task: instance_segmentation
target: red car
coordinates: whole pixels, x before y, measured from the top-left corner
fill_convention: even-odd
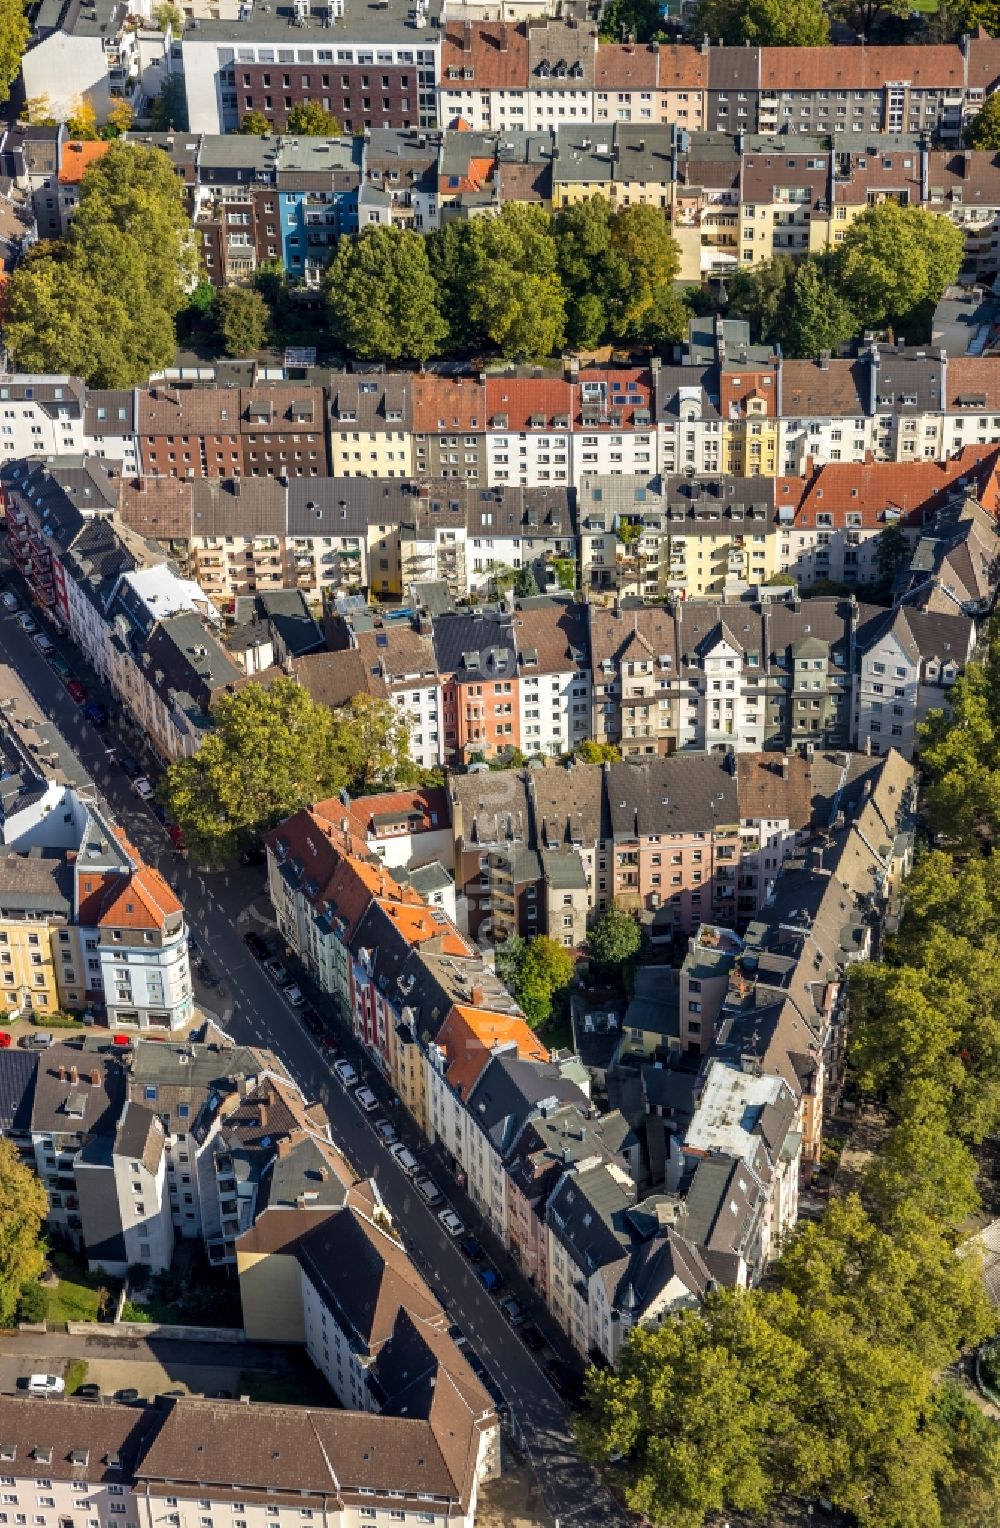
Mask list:
[[[0,1030],[0,1049],[11,1048],[13,1041],[13,1035],[8,1031],[4,1030]]]
[[[84,684],[77,678],[70,678],[67,683],[67,688],[70,695],[77,703],[82,704],[86,699],[86,690]]]
[[[131,1046],[132,1040],[130,1036],[123,1034],[114,1034],[112,1043],[115,1047],[124,1048]]]
[[[177,849],[182,849],[184,845],[183,833],[177,824],[171,823],[167,825],[167,832],[173,846]]]

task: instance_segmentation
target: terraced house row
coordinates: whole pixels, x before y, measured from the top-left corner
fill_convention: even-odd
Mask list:
[[[511,1252],[578,1348],[614,1361],[631,1327],[698,1301],[714,1283],[740,1288],[757,1282],[798,1213],[799,1192],[821,1158],[823,1105],[842,1085],[843,976],[851,962],[866,957],[912,856],[913,771],[893,749],[883,759],[818,749],[809,756],[675,759],[453,778],[449,790],[321,802],[289,819],[268,837],[269,889],[280,927]],[[654,949],[689,943],[681,968],[655,964],[640,971],[632,999],[582,992],[574,999],[575,1054],[548,1054],[459,924],[488,946],[514,932],[547,933],[575,947],[612,894],[648,924]],[[440,830],[450,816],[459,922],[423,904],[411,885],[434,855],[450,856]]]

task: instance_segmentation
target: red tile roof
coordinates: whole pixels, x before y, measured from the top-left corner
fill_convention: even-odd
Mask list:
[[[491,428],[505,428],[513,432],[525,432],[532,428],[539,428],[548,431],[554,428],[553,420],[559,416],[571,417],[574,406],[574,389],[568,382],[559,379],[510,377],[488,377],[486,381],[487,418]],[[505,415],[507,422],[503,427],[496,425],[495,420]],[[545,421],[540,425],[532,426],[530,421],[535,416]]]
[[[758,398],[764,402],[766,416],[776,415],[776,395],[775,368],[750,368],[740,367],[738,371],[723,370],[720,379],[720,414],[724,418],[749,414],[749,400]]]
[[[406,831],[419,833],[447,829],[450,825],[450,810],[447,790],[443,787],[419,787],[409,790],[370,795],[352,800],[350,808],[351,830],[362,840],[371,832],[376,836],[393,836],[391,826],[387,826],[385,819],[396,818],[401,823],[406,823]]]
[[[493,88],[527,89],[529,80],[527,31],[524,26],[494,21],[490,22],[451,22],[444,26],[441,53],[441,83],[445,89],[489,90]],[[473,69],[472,80],[448,79],[448,68],[461,70]]]
[[[582,412],[584,400],[583,385],[589,382],[607,382],[608,408],[619,417],[614,425],[608,420],[604,428],[635,428],[635,410],[646,410],[652,419],[653,401],[653,383],[651,373],[643,368],[602,369],[580,371],[578,383],[574,388],[576,429],[582,428]],[[641,427],[648,428],[649,420]]]
[[[656,45],[618,44],[599,44],[595,69],[595,89],[625,91],[635,89],[656,89],[658,79],[658,50]]]
[[[903,518],[919,524],[938,499],[957,489],[963,477],[971,491],[977,493],[986,508],[995,511],[1000,505],[1000,485],[998,481],[999,447],[968,446],[946,462],[900,462],[830,463],[818,468],[805,478],[778,477],[776,485],[776,502],[779,507],[793,506],[795,526],[816,526],[818,513],[832,514],[834,526],[844,523],[842,517],[848,512],[862,514],[862,527],[873,529],[882,525],[886,508],[898,510]]]
[[[658,81],[660,89],[703,90],[708,89],[708,76],[709,58],[707,54],[702,54],[698,47],[686,45],[660,45],[658,60]]]
[[[63,156],[58,178],[60,185],[79,184],[88,168],[103,156],[110,147],[110,142],[102,140],[84,141],[73,140],[66,143],[63,150]]]
[[[961,47],[957,45],[862,46],[815,47],[765,47],[760,50],[760,89],[765,90],[800,90],[845,88],[875,90],[891,81],[906,80],[915,88],[930,88],[949,85],[964,86],[964,64]]]
[[[427,375],[418,375],[413,378],[412,393],[412,429],[418,433],[436,433],[442,430],[484,430],[486,415],[486,396],[484,384],[475,378],[452,378]]]

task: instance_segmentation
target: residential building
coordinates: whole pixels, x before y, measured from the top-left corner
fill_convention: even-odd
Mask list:
[[[398,375],[341,374],[331,379],[328,390],[330,402],[328,421],[331,447],[331,466],[334,477],[409,478],[413,475],[413,450],[410,378]]]

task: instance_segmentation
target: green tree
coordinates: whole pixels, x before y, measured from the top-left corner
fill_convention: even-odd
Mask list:
[[[175,38],[180,36],[183,31],[184,21],[182,10],[170,0],[162,0],[155,8],[153,13],[155,24],[159,31],[165,32],[169,29]]]
[[[601,743],[591,740],[586,740],[577,746],[575,755],[581,762],[589,764],[602,764],[606,762],[617,762],[621,760],[621,751],[615,744]]]
[[[642,942],[641,930],[635,918],[624,909],[612,904],[593,926],[588,934],[588,946],[591,961],[601,968],[612,969],[619,968],[632,961],[639,952]]]
[[[977,1164],[973,1153],[955,1136],[944,1106],[938,1105],[922,1115],[911,1115],[901,1120],[891,1133],[886,1146],[873,1161],[866,1176],[866,1190],[884,1223],[902,1210],[908,1215],[916,1210],[927,1224],[935,1222],[954,1228],[979,1207],[980,1199],[976,1186]]]
[[[770,344],[783,341],[786,318],[791,306],[791,293],[799,262],[789,255],[779,255],[750,270],[737,269],[727,280],[729,295],[728,316],[748,321],[755,341]]]
[[[575,970],[575,963],[571,952],[549,936],[539,935],[526,942],[518,962],[515,983],[515,995],[530,1026],[537,1030],[552,1016],[554,997],[569,986]]]
[[[448,331],[441,315],[436,284],[431,271],[425,239],[413,230],[382,226],[365,228],[357,238],[342,238],[336,257],[327,270],[325,288],[335,337],[350,353],[365,359],[397,360],[405,357],[422,362],[439,351]]]
[[[267,688],[254,683],[221,698],[212,712],[214,727],[196,756],[177,762],[168,769],[161,784],[161,797],[197,858],[213,863],[228,862],[264,831],[307,804],[331,796],[344,787],[366,789],[374,783],[387,784],[395,768],[407,768],[405,728],[389,703],[358,696],[337,713],[313,701],[307,691],[290,679],[280,677]]]
[[[894,18],[898,21],[906,20],[911,14],[910,0],[831,0],[830,13],[832,18],[843,21],[867,40],[872,40],[873,33],[884,21]]]
[[[833,260],[834,279],[863,328],[897,327],[926,323],[925,313],[936,303],[944,289],[956,280],[964,255],[963,231],[946,217],[915,207],[904,207],[893,201],[866,209],[849,228]]]
[[[1000,95],[995,92],[986,99],[981,109],[968,125],[965,132],[965,143],[968,148],[996,151],[1000,150]]]
[[[103,276],[98,256],[100,239],[111,230],[116,231],[142,261],[146,291],[142,295],[144,302],[154,302],[172,318],[185,303],[187,290],[194,275],[195,261],[182,187],[167,156],[158,149],[131,142],[117,141],[88,169],[81,184],[80,205],[71,229],[70,246],[99,281]],[[111,284],[109,291],[122,290]]]
[[[820,0],[793,0],[789,3],[781,3],[777,0],[698,0],[690,25],[690,35],[699,37],[705,35],[732,45],[822,47],[830,42],[828,17]]]
[[[20,72],[21,60],[29,38],[30,32],[25,9],[20,0],[0,0],[0,104],[10,99],[11,87]]]
[[[152,126],[155,131],[162,132],[173,130],[186,131],[188,126],[187,102],[183,74],[171,72],[163,82],[159,94],[153,102],[151,114]]]
[[[512,203],[504,206],[497,216],[454,225],[431,237],[431,257],[453,348],[490,347],[515,360],[552,355],[564,342],[566,321],[565,293],[558,269],[556,242],[549,217],[540,206]]]
[[[31,1324],[44,1322],[48,1314],[49,1298],[47,1289],[38,1281],[31,1281],[23,1286],[19,1296],[16,1314],[16,1321]]]
[[[887,591],[891,589],[892,584],[897,574],[910,555],[910,545],[905,533],[898,524],[889,522],[878,535],[875,548],[876,566],[879,581]]]
[[[241,121],[239,129],[240,134],[250,136],[268,136],[274,132],[274,124],[261,112],[254,109],[245,113]]]
[[[332,137],[340,136],[341,126],[338,120],[317,101],[299,102],[292,107],[287,119],[287,128],[289,133],[301,136]]]
[[[519,935],[512,935],[495,947],[494,958],[496,974],[512,994],[514,993],[520,964],[525,948],[525,942]]]
[[[39,1179],[24,1163],[9,1140],[0,1138],[0,1325],[8,1327],[14,1319],[23,1289],[40,1278],[44,1265],[44,1251],[40,1236],[43,1222],[48,1211],[47,1195]]]
[[[611,310],[611,325],[615,337],[662,342],[677,340],[686,331],[687,311],[673,284],[680,268],[679,252],[665,214],[659,208],[638,204],[620,209],[614,216],[611,226],[611,244],[629,278],[619,291]]]
[[[663,36],[663,11],[657,0],[610,0],[602,12],[600,24],[600,37],[602,41],[620,43],[633,39],[640,45],[657,40]]]
[[[832,282],[824,275],[819,262],[807,259],[797,266],[790,285],[789,305],[778,327],[778,335],[784,353],[792,357],[815,358],[823,351],[835,351],[838,345],[853,338],[858,331],[858,323],[848,303],[840,296]]]
[[[188,308],[203,319],[210,319],[214,317],[216,311],[218,295],[217,290],[206,276],[202,276],[190,294]]]
[[[955,1383],[946,1383],[938,1389],[933,1421],[944,1437],[949,1457],[949,1467],[941,1486],[943,1517],[949,1528],[995,1528],[997,1500],[1000,1496],[1000,1430],[993,1419],[984,1414],[961,1386]]]
[[[219,291],[215,305],[218,324],[226,355],[234,357],[247,356],[261,350],[267,345],[269,336],[270,312],[267,302],[259,292],[245,288],[229,286]]]
[[[110,340],[113,333],[123,331],[129,322],[126,307],[120,299],[107,297],[87,274],[70,261],[65,245],[52,241],[36,245],[15,271],[8,285],[4,339],[14,365],[22,372],[47,373],[69,372],[97,385],[113,386],[118,363]]]
[[[598,347],[611,331],[611,307],[628,279],[618,253],[612,243],[612,208],[604,196],[592,196],[558,211],[554,222],[559,276],[565,292],[567,339],[572,347],[586,350]]]
[[[93,106],[88,97],[77,98],[75,106],[66,122],[67,131],[72,139],[84,141],[96,140],[98,136],[96,114]]]
[[[516,571],[513,588],[515,595],[520,598],[526,598],[539,595],[540,591],[531,566],[523,566]]]
[[[101,137],[120,137],[126,134],[131,130],[134,120],[134,113],[130,104],[123,100],[118,100],[113,104],[108,113],[105,126],[101,132]]]

